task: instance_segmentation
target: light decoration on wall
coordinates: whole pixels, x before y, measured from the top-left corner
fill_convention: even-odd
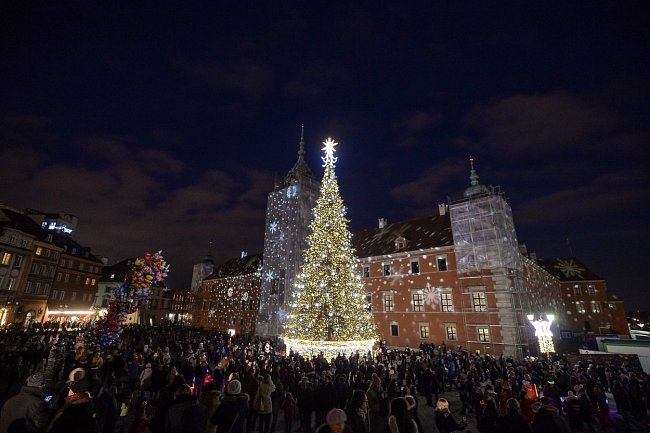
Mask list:
[[[357,276],[358,261],[351,245],[348,221],[344,216],[343,206],[334,169],[337,158],[334,154],[336,143],[330,137],[323,143],[325,154],[323,160],[325,169],[319,197],[316,202],[303,262],[298,277],[297,287],[303,288],[296,295],[295,304],[282,336],[287,349],[303,355],[318,355],[321,351],[328,357],[335,356],[339,353],[349,354],[358,351],[365,354],[371,350],[378,337],[376,331],[372,313],[367,310],[366,295],[363,282]]]
[[[530,314],[526,316],[535,329],[535,335],[538,340],[540,353],[548,354],[556,352],[553,341],[553,334],[551,330],[551,325],[555,317],[551,314],[546,314],[546,320],[541,319],[543,318],[536,319],[534,314]]]

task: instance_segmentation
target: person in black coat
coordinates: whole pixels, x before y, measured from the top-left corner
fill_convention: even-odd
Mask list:
[[[347,420],[346,424],[350,427],[353,433],[368,433],[367,416],[368,401],[364,392],[358,389],[353,391],[352,397],[345,407],[345,412],[347,416]]]
[[[226,390],[226,394],[221,403],[212,416],[210,422],[217,426],[217,430],[221,433],[246,433],[246,424],[249,408],[249,395],[241,392],[241,383],[237,380],[233,380],[228,383]]]
[[[511,433],[532,433],[532,430],[525,417],[521,414],[519,402],[515,398],[510,398],[507,402],[508,413],[505,415],[498,418],[497,425],[499,431]]]

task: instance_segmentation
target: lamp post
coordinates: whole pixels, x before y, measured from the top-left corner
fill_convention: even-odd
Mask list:
[[[535,329],[535,335],[538,339],[539,349],[540,353],[544,353],[548,358],[550,353],[555,353],[555,348],[553,342],[553,334],[551,330],[551,325],[555,318],[553,314],[545,314],[546,319],[544,320],[540,314],[538,319],[534,314],[528,314],[527,317]]]

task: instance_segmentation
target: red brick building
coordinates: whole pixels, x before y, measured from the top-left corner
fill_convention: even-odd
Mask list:
[[[199,288],[195,311],[193,315],[193,323],[197,326],[209,329],[216,329],[222,332],[233,332],[237,334],[254,334],[260,299],[262,254],[250,255],[243,255],[242,257],[231,259],[214,269],[213,273],[204,280]]]

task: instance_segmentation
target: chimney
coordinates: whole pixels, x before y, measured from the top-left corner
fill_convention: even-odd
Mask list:
[[[534,261],[535,262],[537,262],[538,258],[537,260],[537,255],[535,251],[534,251],[530,253],[530,259]]]
[[[248,256],[248,255],[247,251],[242,251],[241,254],[241,258],[244,258]]]
[[[385,227],[387,223],[387,220],[384,218],[380,218],[378,221],[378,226],[380,229]]]
[[[442,216],[446,215],[448,208],[448,207],[446,204],[442,203],[443,204],[438,204],[439,215]]]

